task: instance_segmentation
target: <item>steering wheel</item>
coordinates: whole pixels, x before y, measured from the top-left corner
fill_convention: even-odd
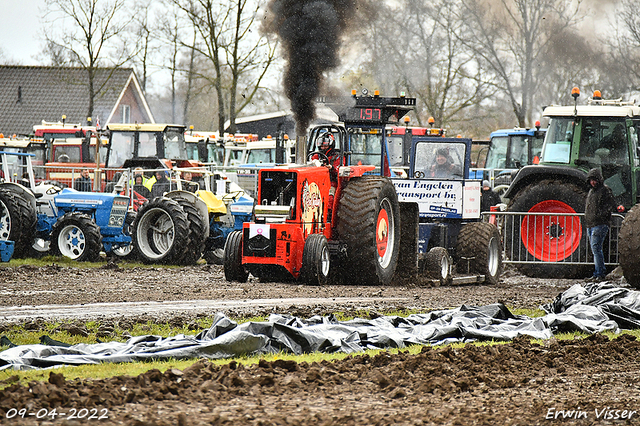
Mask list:
[[[244,194],[244,191],[240,190],[236,191],[233,191],[226,194],[222,196],[222,201],[237,201],[237,197],[238,198]]]
[[[307,157],[307,161],[310,161],[314,155],[318,155],[319,158],[323,164],[328,165],[330,162],[328,156],[324,153],[320,151],[313,151],[308,153]]]
[[[56,185],[52,185],[51,187],[47,188],[48,189],[44,192],[48,195],[54,195],[60,192],[63,188]]]

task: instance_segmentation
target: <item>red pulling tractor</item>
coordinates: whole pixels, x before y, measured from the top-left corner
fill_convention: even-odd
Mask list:
[[[311,151],[308,158],[321,157],[325,164],[324,168],[312,163],[307,165],[292,165],[260,170],[258,188],[259,204],[254,207],[255,222],[245,223],[242,231],[235,231],[229,235],[225,248],[224,263],[225,278],[245,282],[249,272],[262,279],[273,279],[281,276],[283,271],[309,284],[324,284],[329,280],[331,252],[341,254],[343,259],[347,257],[349,268],[332,265],[331,271],[341,270],[336,275],[355,282],[388,284],[393,277],[398,260],[399,244],[399,208],[396,192],[390,180],[383,177],[363,174],[373,170],[375,166],[342,166],[336,169],[322,152]],[[341,165],[344,159],[343,154],[336,154]]]

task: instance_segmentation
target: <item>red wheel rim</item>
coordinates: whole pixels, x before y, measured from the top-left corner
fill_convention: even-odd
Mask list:
[[[385,255],[388,247],[389,237],[389,220],[388,215],[385,209],[381,209],[378,216],[376,230],[376,242],[378,254],[382,259]]]
[[[546,215],[544,216],[528,216],[523,219],[521,226],[521,240],[528,252],[538,260],[555,262],[564,260],[572,255],[579,246],[582,235],[582,227],[578,216],[560,216]],[[557,200],[547,200],[534,205],[528,213],[576,213],[574,209],[565,203]]]

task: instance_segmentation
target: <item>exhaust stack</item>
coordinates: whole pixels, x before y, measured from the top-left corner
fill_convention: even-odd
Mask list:
[[[298,135],[300,136],[296,136],[296,144],[295,148],[296,156],[296,164],[302,165],[307,163],[307,137],[303,135]]]

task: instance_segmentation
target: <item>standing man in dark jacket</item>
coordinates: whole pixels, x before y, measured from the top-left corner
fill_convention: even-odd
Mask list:
[[[603,244],[609,230],[609,225],[612,211],[624,212],[624,206],[617,206],[610,188],[604,184],[604,180],[600,169],[595,168],[590,170],[587,176],[587,180],[591,187],[586,199],[585,216],[585,225],[587,229],[590,245],[594,258],[595,270],[593,275],[588,281],[601,282],[606,275],[606,270],[603,249]]]
[[[158,170],[155,172],[156,180],[152,187],[151,192],[151,198],[162,197],[164,193],[170,191],[170,182],[167,178],[167,172],[162,170]]]
[[[92,182],[89,173],[89,169],[83,169],[79,178],[75,179],[74,185],[74,189],[78,191],[87,192],[92,192]]]

